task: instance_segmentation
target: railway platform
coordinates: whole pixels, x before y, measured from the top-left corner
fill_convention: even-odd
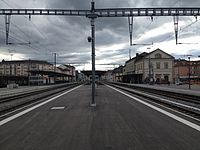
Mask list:
[[[156,84],[152,85],[144,84],[133,84],[133,86],[144,87],[146,88],[157,89],[165,91],[175,92],[178,93],[182,93],[191,95],[195,95],[200,96],[200,85],[191,85],[191,89],[188,88],[188,85],[184,84],[186,85],[178,85],[178,86],[174,84],[167,85],[165,84],[159,84],[161,85]]]
[[[136,149],[145,150],[153,150],[157,149],[162,150],[175,150],[179,149],[184,150],[200,150],[200,145],[199,141],[200,137],[200,126],[196,122],[196,130],[184,121],[186,119],[178,120],[180,118],[173,113],[170,117],[171,112],[164,114],[165,110],[160,110],[161,108],[147,104],[140,99],[136,98],[132,95],[127,94],[105,85],[99,85],[96,89],[95,99],[97,104],[97,107],[90,107],[89,103],[91,99],[91,87],[88,85],[82,85],[66,92],[53,98],[49,99],[44,102],[8,118],[0,121],[0,150],[28,150],[32,149],[37,150],[53,150],[58,149],[63,150],[67,149],[72,150],[132,150]]]
[[[52,85],[46,85],[44,86],[20,86],[17,88],[11,88],[13,89],[5,88],[0,88],[0,98],[12,96],[19,94],[23,94],[24,93],[33,91],[40,90],[47,88],[48,88]]]

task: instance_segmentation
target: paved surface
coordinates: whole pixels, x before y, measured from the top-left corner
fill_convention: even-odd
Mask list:
[[[19,93],[24,93],[32,91],[39,90],[47,88],[48,88],[52,85],[46,85],[44,86],[20,86],[17,88],[10,89],[8,88],[0,88],[0,98],[9,96],[14,95],[21,94]]]
[[[152,86],[167,88],[180,89],[182,89],[192,91],[199,91],[200,93],[200,85],[196,85],[198,84],[191,85],[191,89],[189,89],[189,85],[187,84],[180,85],[170,84],[171,85],[163,84],[159,85],[155,84],[155,85]]]
[[[58,86],[66,85],[69,83],[64,83],[62,84],[54,84],[50,85],[34,86],[20,86],[17,88],[11,88],[13,89],[5,88],[0,88],[0,98],[8,97],[11,96],[15,96],[19,94],[30,93],[28,92],[39,91],[45,89],[46,89]]]
[[[0,150],[200,150],[200,132],[160,113],[109,88],[103,85],[98,87],[96,95],[97,107],[95,108],[90,108],[88,104],[91,98],[91,88],[88,86],[83,86],[44,105],[24,115],[1,126],[0,127]],[[59,107],[59,110],[52,110],[52,107]],[[65,110],[60,108],[65,107]],[[130,105],[129,101],[132,101]]]
[[[154,89],[158,89],[166,91],[170,91],[179,93],[183,93],[187,94],[200,96],[200,85],[191,85],[191,89],[188,88],[188,85],[184,84],[186,85],[177,85],[179,86],[172,84],[169,85],[165,84],[159,84],[161,85],[156,84],[152,85],[146,84],[131,84],[134,86],[142,87],[146,87]]]

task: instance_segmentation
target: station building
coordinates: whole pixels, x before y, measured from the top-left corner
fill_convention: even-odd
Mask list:
[[[22,60],[8,61],[2,60],[2,62],[0,62],[0,79],[1,87],[8,85],[6,84],[15,83],[21,85],[36,85],[51,84],[55,83],[64,82],[74,81],[75,79],[75,67],[69,65],[59,66],[61,67],[56,67],[52,64],[46,61],[36,60]]]
[[[174,82],[174,57],[168,54],[162,50],[161,49],[157,49],[149,53],[144,52],[140,54],[137,53],[136,56],[129,60],[125,62],[125,65],[123,69],[123,82],[130,83],[147,83],[151,82],[158,83],[165,83]]]

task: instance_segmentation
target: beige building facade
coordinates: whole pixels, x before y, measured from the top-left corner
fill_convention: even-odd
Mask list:
[[[52,64],[47,62],[48,61],[32,60],[25,60],[9,61],[5,61],[3,60],[0,64],[0,78],[2,85],[5,85],[11,83],[17,83],[21,85],[28,85],[26,84],[35,85],[50,84],[57,83],[61,83],[65,82],[74,81],[76,80],[75,76],[75,67],[73,66],[68,65],[64,65],[54,68],[56,67]]]
[[[53,71],[54,69],[53,65],[45,61],[29,60],[20,60],[18,61],[4,61],[0,62],[0,75],[7,76],[28,76],[30,75],[30,71]]]
[[[133,58],[127,62],[126,63],[124,68],[123,77],[124,82],[135,83],[146,83],[152,81],[150,82],[163,83],[174,82],[174,57],[168,54],[162,50],[161,49],[157,49],[149,53],[147,53],[145,52],[140,54],[136,54],[136,57]]]

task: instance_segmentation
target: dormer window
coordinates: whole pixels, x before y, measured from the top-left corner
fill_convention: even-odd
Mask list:
[[[162,58],[162,55],[160,53],[156,53],[155,56],[155,58]]]

